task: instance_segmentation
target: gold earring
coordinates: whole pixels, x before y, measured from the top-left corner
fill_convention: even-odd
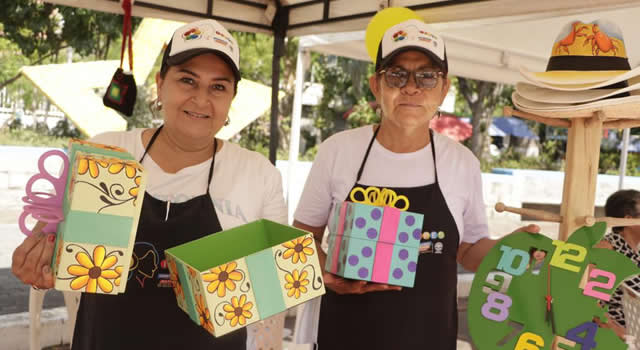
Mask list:
[[[227,117],[225,121],[224,126],[228,126],[230,123],[230,119],[227,115]]]

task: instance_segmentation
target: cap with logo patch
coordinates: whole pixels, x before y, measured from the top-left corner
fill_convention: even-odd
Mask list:
[[[207,53],[215,53],[220,57],[229,65],[233,72],[236,80],[240,80],[239,61],[239,50],[237,42],[225,28],[215,20],[209,19],[205,19],[187,24],[177,29],[174,33],[170,42],[165,50],[162,61],[162,67],[166,67],[181,64],[196,56]]]
[[[448,72],[448,63],[444,41],[441,35],[437,33],[421,20],[415,19],[410,19],[392,26],[386,30],[381,40],[377,51],[376,64],[376,72],[388,65],[397,54],[411,50],[417,50],[424,53],[438,66],[446,73]]]

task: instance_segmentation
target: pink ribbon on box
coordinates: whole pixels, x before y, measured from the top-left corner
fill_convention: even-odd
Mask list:
[[[39,159],[38,164],[39,172],[28,180],[25,187],[26,196],[21,199],[27,204],[23,207],[23,211],[19,218],[19,227],[24,234],[30,236],[33,232],[27,228],[25,222],[26,218],[31,215],[34,219],[47,223],[42,230],[43,233],[56,233],[58,224],[64,219],[63,210],[63,201],[69,166],[69,160],[66,154],[59,150],[52,150],[44,153]],[[61,158],[63,162],[63,170],[59,177],[55,177],[48,172],[44,166],[45,160],[52,156],[57,156]],[[36,192],[32,190],[33,184],[38,180],[43,180],[52,184],[55,193],[40,192]]]

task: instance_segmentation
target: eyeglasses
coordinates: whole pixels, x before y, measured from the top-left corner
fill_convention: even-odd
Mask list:
[[[399,67],[391,67],[391,68],[380,70],[377,74],[384,74],[387,85],[393,88],[404,88],[408,83],[410,75],[412,74],[417,87],[421,89],[433,89],[437,85],[439,78],[445,74],[441,71],[422,70],[418,71],[408,71]]]

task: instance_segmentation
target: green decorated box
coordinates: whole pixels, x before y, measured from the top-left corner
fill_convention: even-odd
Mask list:
[[[323,294],[325,290],[313,237],[311,233],[264,219],[213,234],[169,249],[165,253],[178,304],[190,317],[193,321],[217,337],[274,315]]]
[[[63,202],[64,219],[58,227],[55,254],[52,263],[56,289],[64,291],[77,291],[104,294],[116,294],[125,292],[127,279],[138,223],[146,186],[146,173],[140,164],[125,149],[81,141],[73,140],[68,148],[69,168]]]

